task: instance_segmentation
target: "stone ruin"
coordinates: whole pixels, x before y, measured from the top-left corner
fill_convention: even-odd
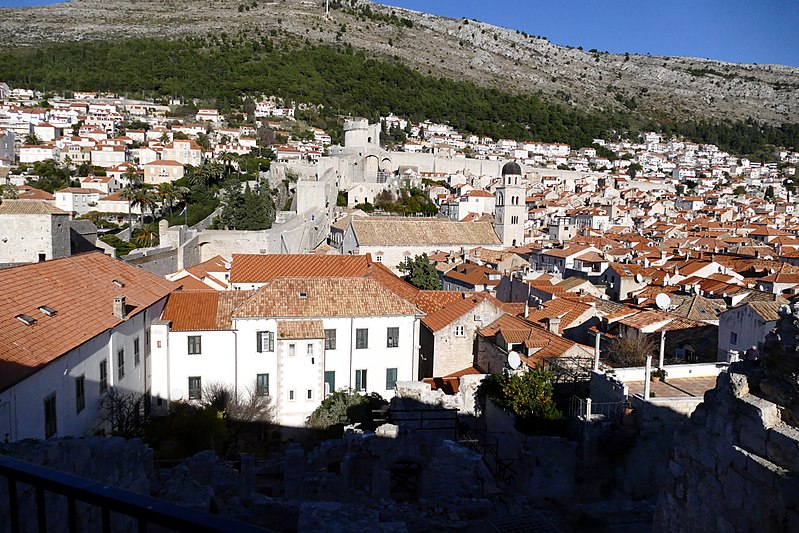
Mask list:
[[[727,372],[719,375],[716,387],[705,394],[704,403],[697,408],[690,420],[689,430],[677,444],[667,466],[668,474],[656,508],[653,531],[674,533],[707,531],[730,532],[774,532],[799,531],[799,303],[792,307],[783,306],[777,326],[767,337],[759,360],[734,363]]]

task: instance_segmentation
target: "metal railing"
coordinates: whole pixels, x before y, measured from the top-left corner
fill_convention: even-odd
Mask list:
[[[162,527],[181,532],[265,532],[263,529],[191,509],[84,478],[61,472],[5,456],[0,456],[0,474],[7,482],[8,525],[12,533],[16,533],[22,530],[32,530],[28,521],[36,520],[38,531],[64,530],[64,523],[48,523],[48,506],[44,498],[47,493],[65,496],[67,505],[67,530],[71,532],[86,531],[85,523],[80,527],[77,509],[77,501],[99,509],[101,516],[101,532],[113,531],[111,512],[134,519],[138,533],[146,533],[149,525]],[[20,516],[21,499],[18,484],[30,485],[35,491],[35,517],[28,515]],[[27,520],[24,525],[20,519]]]
[[[570,417],[585,420],[591,420],[595,418],[604,417],[606,420],[619,422],[623,417],[625,408],[629,406],[629,402],[592,402],[590,398],[584,399],[574,396],[570,402]]]

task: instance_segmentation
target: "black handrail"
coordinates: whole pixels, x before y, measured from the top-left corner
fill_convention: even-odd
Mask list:
[[[139,532],[147,531],[147,525],[152,524],[183,532],[223,532],[264,533],[264,529],[184,507],[81,477],[61,472],[6,456],[0,456],[0,477],[5,477],[8,483],[9,522],[12,533],[20,531],[18,482],[32,486],[36,493],[38,531],[47,531],[45,499],[45,491],[62,495],[67,498],[69,532],[79,532],[75,503],[79,501],[100,508],[102,519],[102,531],[111,531],[111,511],[137,519]]]

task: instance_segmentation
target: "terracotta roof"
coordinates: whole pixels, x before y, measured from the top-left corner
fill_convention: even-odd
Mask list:
[[[500,272],[494,269],[487,267],[469,263],[464,263],[456,266],[445,273],[443,277],[458,281],[464,284],[473,286],[482,285],[490,286],[499,285],[501,276]],[[489,276],[493,276],[498,279],[489,279]]]
[[[23,185],[18,187],[18,199],[23,200],[47,200],[51,201],[54,200],[54,195],[46,191],[39,189],[27,185]]]
[[[43,200],[24,200],[19,199],[15,200],[3,200],[0,206],[0,215],[68,215],[68,213]]]
[[[581,346],[578,344],[550,332],[522,318],[506,314],[478,332],[485,337],[495,337],[501,333],[506,342],[513,344],[523,344],[533,352],[530,358],[522,354],[522,360],[530,366],[538,365],[544,357],[560,357],[573,348]],[[586,355],[590,355],[587,347],[582,347]]]
[[[277,322],[277,335],[278,339],[283,339],[287,340],[294,339],[324,339],[325,335],[322,322],[321,320],[290,320],[288,321],[282,320]]]
[[[214,291],[214,288],[206,284],[192,275],[187,272],[184,276],[177,278],[171,280],[181,285],[184,291]]]
[[[366,274],[370,261],[368,256],[349,256],[306,254],[277,254],[267,255],[245,254],[233,254],[233,258],[230,271],[230,283],[264,283],[278,278],[295,277],[347,277],[362,276]]]
[[[232,327],[231,314],[235,308],[254,293],[250,291],[203,291],[182,291],[174,292],[169,298],[162,315],[162,320],[168,320],[172,322],[171,331],[201,331],[228,330]]]
[[[233,318],[268,317],[328,317],[421,315],[420,310],[374,280],[362,278],[314,277],[276,279],[263,286],[234,311]]]
[[[501,243],[490,222],[471,222],[465,223],[436,219],[424,219],[420,220],[399,218],[368,217],[370,218],[353,218],[351,222],[359,246],[380,246],[474,244],[489,245],[500,245]]]
[[[136,315],[177,289],[178,285],[146,271],[99,253],[88,253],[39,263],[0,270],[0,357],[0,391],[8,388],[62,355],[123,322],[113,315],[113,298],[122,295],[126,297],[128,316]],[[30,327],[14,317],[21,314],[29,315],[38,321]],[[38,309],[42,305],[56,310],[55,316],[48,316]],[[114,279],[124,283],[123,288],[116,284]]]
[[[208,276],[209,272],[224,272],[228,270],[228,263],[222,256],[218,255],[206,261],[186,269],[186,271],[200,279]]]
[[[420,295],[414,303],[426,314],[422,321],[433,333],[438,332],[470,312],[486,299],[481,294],[456,291],[423,291],[424,295]],[[441,293],[436,295],[431,293]]]

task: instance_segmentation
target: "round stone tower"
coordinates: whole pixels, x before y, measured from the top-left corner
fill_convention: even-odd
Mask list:
[[[369,124],[367,119],[361,118],[349,118],[345,120],[343,128],[344,130],[344,146],[347,148],[365,148],[370,143],[369,134]]]

